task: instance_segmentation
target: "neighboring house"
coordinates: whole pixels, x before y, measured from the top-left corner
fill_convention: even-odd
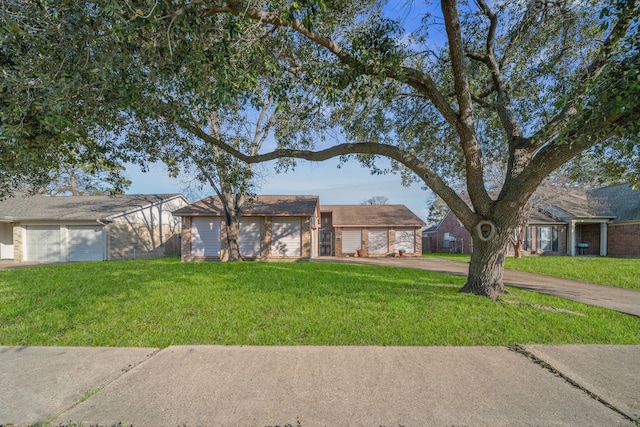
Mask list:
[[[257,196],[246,201],[240,221],[239,239],[240,255],[247,259],[309,259],[316,256],[318,225],[320,214],[318,196]],[[174,215],[182,217],[182,261],[217,260],[228,260],[228,247],[223,223],[225,216],[219,197],[208,197],[176,211]]]
[[[404,205],[328,205],[321,207],[321,222],[319,255],[324,256],[384,256],[398,254],[400,250],[406,255],[421,255],[422,249],[421,228],[426,224]]]
[[[549,206],[539,207],[529,219],[522,248],[524,255],[538,254],[561,255],[589,255],[627,257],[640,257],[640,191],[634,190],[627,183],[589,191],[582,196],[575,195]],[[458,252],[469,253],[473,250],[471,236],[450,211],[438,226],[423,230],[423,241],[425,252]],[[512,253],[513,249],[510,244],[507,252]]]
[[[180,221],[171,212],[188,204],[187,200],[180,194],[162,194],[156,195],[74,196],[26,196],[20,195],[0,201],[0,259],[14,259],[18,262],[58,262],[112,260],[146,257],[179,256]]]
[[[472,240],[471,236],[454,214],[450,210],[439,225],[432,226],[422,231],[423,253],[441,252],[450,253],[472,253]]]
[[[614,219],[606,224],[607,248],[606,246],[607,255],[618,257],[640,257],[640,190],[633,190],[629,184],[606,187],[593,191],[594,197],[608,202],[609,208],[614,217]]]

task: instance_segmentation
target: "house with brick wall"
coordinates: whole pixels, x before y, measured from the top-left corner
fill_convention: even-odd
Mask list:
[[[527,225],[522,248],[522,255],[546,255],[640,257],[640,190],[634,190],[628,183],[587,191],[550,205],[538,207],[530,217]],[[452,212],[449,212],[440,224],[423,230],[423,247],[425,253],[434,252],[471,253],[474,247],[470,233],[465,229]],[[513,247],[509,245],[506,252],[513,254]]]
[[[405,256],[420,255],[422,251],[421,229],[426,224],[422,220],[404,205],[322,205],[321,210],[320,241],[319,255],[343,257],[352,256],[382,256],[401,255]]]
[[[256,196],[247,201],[240,219],[238,242],[241,256],[246,259],[269,260],[301,260],[324,256],[362,256],[421,255],[421,228],[426,224],[404,205],[321,205],[318,196]],[[219,197],[208,197],[173,213],[182,218],[182,260],[187,261],[227,260],[228,254],[224,223],[224,211]]]
[[[63,262],[113,260],[149,257],[176,256],[180,255],[180,243],[181,223],[171,212],[188,204],[188,200],[178,194],[140,195],[88,196],[30,196],[18,195],[0,201],[0,258],[17,262]]]
[[[270,259],[287,260],[309,259],[317,256],[318,226],[320,214],[318,196],[267,196],[254,196],[246,201],[240,220],[238,242],[241,256],[246,259],[266,260]],[[228,260],[229,252],[224,224],[225,218],[223,206],[219,197],[214,196],[205,198],[172,213],[182,218],[182,247],[181,256],[183,261],[205,261]]]

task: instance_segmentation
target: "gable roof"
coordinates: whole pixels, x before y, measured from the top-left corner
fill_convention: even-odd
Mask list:
[[[140,194],[138,195],[87,196],[18,196],[0,201],[0,221],[36,221],[75,220],[102,220],[109,221],[118,216],[176,198],[184,198],[179,194]]]
[[[319,196],[304,196],[297,195],[293,196],[256,196],[247,200],[243,209],[242,216],[313,216],[316,212],[319,201]],[[172,212],[174,216],[224,216],[224,210],[220,198],[216,196],[212,196],[200,200],[190,205]]]
[[[372,227],[377,226],[393,226],[422,227],[427,224],[404,205],[326,205],[321,207],[321,212],[327,213],[332,212],[332,222],[334,226],[368,226]]]

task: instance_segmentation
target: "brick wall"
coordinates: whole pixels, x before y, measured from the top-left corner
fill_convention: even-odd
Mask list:
[[[24,261],[24,242],[23,244],[24,229],[22,226],[15,224],[13,228],[13,242],[14,260],[18,262]]]
[[[192,217],[182,217],[181,252],[181,258],[182,262],[191,260],[191,235]]]
[[[108,230],[108,259],[111,260],[173,256],[179,256],[176,252],[179,247],[179,240],[178,233],[173,227],[154,227],[141,224],[134,224],[126,222],[113,222],[107,226]]]
[[[601,227],[600,224],[581,224],[576,227],[577,229],[576,243],[585,243],[589,245],[589,247],[583,250],[585,255],[600,255],[600,231]]]
[[[636,224],[610,224],[608,228],[608,255],[616,257],[640,257],[640,223]]]
[[[454,251],[464,253],[472,253],[472,239],[470,233],[461,224],[455,215],[451,212],[449,212],[436,231],[428,233],[429,243],[429,247],[424,249],[433,252],[437,252],[448,253]],[[455,242],[445,242],[445,235],[446,233],[455,238]]]
[[[302,258],[307,258],[307,259],[311,257],[311,240],[312,242],[311,235],[312,231],[311,226],[311,219],[307,217],[308,218],[302,218],[301,223],[302,242],[301,252]]]

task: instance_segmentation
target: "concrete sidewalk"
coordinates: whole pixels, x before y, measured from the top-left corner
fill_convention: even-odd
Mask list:
[[[536,346],[524,346],[518,351],[502,347],[264,347],[180,346],[160,350],[151,348],[126,349],[112,348],[0,347],[0,424],[19,425],[48,421],[53,425],[68,424],[111,426],[120,422],[137,426],[449,426],[548,426],[635,426],[640,425],[640,346]]]
[[[512,270],[504,270],[504,281],[506,285],[559,297],[600,307],[611,309],[640,317],[640,291],[600,285]],[[456,275],[467,276],[468,272],[468,263],[451,261],[438,258],[412,257],[393,257],[375,258],[359,257],[342,258],[329,257],[316,259],[322,261],[360,263],[420,269]]]

